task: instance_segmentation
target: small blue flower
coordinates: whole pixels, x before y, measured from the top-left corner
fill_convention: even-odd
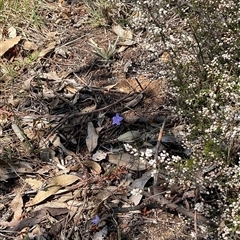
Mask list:
[[[116,115],[112,118],[113,124],[113,125],[117,124],[115,125],[120,125],[120,124],[123,119],[122,115],[121,117],[117,112]]]
[[[99,223],[100,219],[98,215],[97,215],[91,220],[92,224],[98,225],[97,224]]]

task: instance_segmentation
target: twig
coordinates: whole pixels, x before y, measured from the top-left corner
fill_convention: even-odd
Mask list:
[[[194,223],[195,235],[195,239],[197,240],[198,239],[197,236],[197,212],[195,209],[194,219]]]
[[[158,153],[160,146],[163,134],[164,129],[167,119],[167,117],[166,117],[163,122],[162,126],[159,133],[157,142],[155,152],[155,157],[154,157],[157,167],[160,167],[160,164],[158,158]],[[154,177],[154,183],[153,185],[154,195],[158,194],[157,193],[157,189],[158,179],[158,173],[155,173],[153,177]]]

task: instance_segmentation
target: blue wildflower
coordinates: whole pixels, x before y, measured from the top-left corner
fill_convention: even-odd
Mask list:
[[[98,225],[97,224],[99,223],[100,219],[98,215],[97,215],[91,220],[92,224]]]
[[[115,125],[120,125],[120,124],[123,119],[122,115],[121,117],[117,112],[116,115],[112,118],[113,124],[113,125],[117,124]]]

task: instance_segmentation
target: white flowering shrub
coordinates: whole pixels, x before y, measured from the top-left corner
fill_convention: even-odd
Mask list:
[[[160,0],[114,1],[109,0],[108,2],[116,6],[120,4],[124,14],[130,16],[125,24],[131,28],[138,37],[138,42],[149,54],[149,58],[139,58],[141,62],[141,67],[146,67],[147,73],[151,71],[150,65],[156,65],[162,53],[168,53],[169,60],[164,65],[157,65],[154,76],[168,80],[168,88],[166,102],[166,107],[184,120],[186,127],[184,143],[192,152],[189,159],[175,159],[163,152],[158,156],[161,167],[168,172],[168,183],[192,187],[197,186],[200,191],[200,195],[207,195],[212,204],[197,204],[194,209],[199,209],[214,220],[220,226],[217,232],[218,239],[239,239],[240,227],[240,205],[239,201],[240,179],[240,163],[239,159],[240,145],[240,38],[240,2],[236,0],[196,0],[182,1]],[[126,150],[146,161],[151,168],[153,174],[159,169],[150,150],[140,153],[125,146]],[[157,59],[148,64],[149,59]]]
[[[177,164],[168,166],[170,171],[175,173],[181,184],[197,184],[200,189],[200,194],[210,194],[215,201],[208,210],[208,214],[218,223],[222,222],[224,227],[218,229],[218,237],[225,239],[238,239],[240,226],[239,195],[240,186],[239,181],[240,164],[238,157],[240,146],[240,76],[240,2],[236,0],[222,1],[212,0],[208,1],[200,0],[191,0],[186,2],[178,1],[149,1],[139,0],[136,9],[141,12],[131,23],[133,28],[138,29],[145,28],[148,32],[148,43],[160,47],[169,53],[170,60],[168,66],[172,70],[172,74],[167,76],[169,83],[168,94],[172,105],[171,109],[188,123],[186,137],[186,143],[193,153],[180,167],[176,169]]]

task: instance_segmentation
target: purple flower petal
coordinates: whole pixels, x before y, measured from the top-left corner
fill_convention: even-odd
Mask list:
[[[97,215],[90,221],[94,224],[97,225],[99,223],[100,219],[98,215]]]
[[[116,115],[112,118],[113,124],[113,125],[117,124],[115,125],[120,125],[120,124],[123,119],[122,115],[121,117],[117,112]]]

